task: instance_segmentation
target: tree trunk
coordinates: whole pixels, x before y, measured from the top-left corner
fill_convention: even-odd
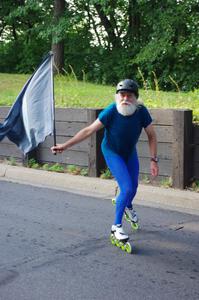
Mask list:
[[[114,27],[113,26],[106,15],[103,10],[103,7],[99,4],[94,4],[94,6],[98,14],[102,24],[104,27],[108,35],[109,43],[110,44],[115,48],[120,47],[120,41],[118,37],[116,35],[114,31]]]
[[[55,65],[54,70],[55,73],[63,73],[64,63],[64,41],[62,40],[60,41],[52,44],[52,50],[54,54],[54,61]],[[56,25],[59,21],[60,17],[64,14],[65,8],[65,0],[54,0],[54,20]]]
[[[129,24],[128,33],[130,41],[135,41],[135,40],[139,41],[140,35],[140,16],[137,9],[138,3],[137,5],[137,0],[129,0],[129,12],[128,10],[129,16]]]
[[[65,42],[61,41],[57,43],[54,43],[52,46],[52,50],[54,54],[54,65],[55,63],[54,69],[54,73],[65,73],[63,72],[64,64],[64,43]]]

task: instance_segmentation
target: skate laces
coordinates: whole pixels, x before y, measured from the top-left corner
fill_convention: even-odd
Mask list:
[[[118,232],[122,235],[126,235],[122,226],[122,225],[117,226],[116,224],[116,231]]]
[[[131,213],[132,215],[132,217],[137,217],[137,214],[135,210],[133,208]]]
[[[135,222],[139,221],[138,220],[137,214],[135,210],[132,208],[127,208],[126,212],[127,210],[127,213],[131,219]]]
[[[113,225],[112,227],[112,231],[115,232],[117,231],[119,234],[126,235],[123,228],[121,224],[117,225]]]

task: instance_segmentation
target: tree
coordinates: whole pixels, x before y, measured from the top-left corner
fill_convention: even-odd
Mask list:
[[[58,72],[63,73],[64,63],[64,40],[62,36],[58,36],[60,35],[55,31],[52,37],[52,50],[54,54],[54,58],[55,64],[56,65],[55,72]],[[65,0],[54,0],[54,24],[58,26],[62,16],[64,15],[65,11]]]
[[[55,62],[59,71],[63,72],[63,66],[66,71],[70,72],[71,66],[79,79],[86,73],[87,79],[95,82],[115,84],[119,80],[125,77],[135,78],[142,84],[138,66],[149,86],[154,87],[154,76],[158,77],[159,87],[167,90],[176,89],[175,80],[181,89],[188,90],[198,87],[199,69],[195,67],[199,64],[198,32],[199,22],[199,0],[193,0],[182,1],[176,0],[89,0],[43,0],[39,1],[33,0],[1,0],[0,5],[0,72],[31,72],[34,67],[40,60],[42,55],[49,51],[51,46],[55,54]]]

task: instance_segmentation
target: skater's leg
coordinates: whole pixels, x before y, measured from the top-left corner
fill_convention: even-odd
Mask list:
[[[105,160],[112,174],[115,178],[118,184],[120,189],[120,193],[117,198],[116,203],[115,224],[122,224],[122,219],[125,208],[128,202],[131,201],[134,192],[132,186],[132,180],[128,170],[127,165],[123,158],[117,154],[109,150],[104,153]]]
[[[127,162],[127,166],[131,179],[132,184],[132,188],[133,192],[132,193],[132,197],[131,199],[129,198],[126,206],[131,209],[132,207],[133,200],[136,194],[138,186],[139,168],[139,162],[137,153],[136,149],[135,149],[129,158]]]

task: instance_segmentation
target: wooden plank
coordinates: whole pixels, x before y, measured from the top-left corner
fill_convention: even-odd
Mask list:
[[[0,123],[3,123],[5,119],[6,118],[0,118]]]
[[[6,136],[0,143],[0,148],[1,146],[1,144],[9,144],[14,145],[14,143],[10,141]]]
[[[101,143],[103,136],[103,130],[100,130],[89,137],[89,162],[88,166],[89,170],[89,176],[95,177],[100,176],[101,172],[105,167],[106,165],[104,160],[103,155],[101,151]],[[88,113],[87,119],[88,117],[88,125],[92,123],[96,120],[98,116],[101,111],[101,109],[90,109],[86,112]]]
[[[193,166],[192,168],[193,160],[193,147],[191,146],[193,143],[193,131],[192,120],[193,118],[191,109],[186,111],[184,111],[184,186],[183,188],[187,187],[190,183],[192,181],[193,173]]]
[[[58,121],[63,121],[74,122],[72,121],[81,122],[87,122],[87,109],[69,108],[56,108],[55,111],[55,120]],[[11,107],[0,107],[0,119],[5,119]]]
[[[88,140],[86,140],[72,147],[71,146],[71,150],[83,151],[85,152],[89,150],[89,147]],[[53,136],[48,136],[44,142],[39,145],[39,149],[40,147],[44,148],[48,148],[52,147],[53,143]],[[58,136],[57,137],[57,143],[63,143],[71,138],[72,137]],[[12,145],[14,145],[6,136],[1,143]]]
[[[101,145],[104,134],[104,129],[99,130],[96,134],[96,152],[97,150],[96,156],[97,160],[96,164],[97,168],[97,176],[100,176],[102,171],[106,168],[106,163],[101,149]]]
[[[168,125],[172,126],[173,124],[173,110],[171,109],[149,109],[149,111],[151,115],[153,120],[153,124],[158,125]]]
[[[96,132],[96,158],[97,176],[100,176],[102,172],[106,167],[106,163],[101,149],[101,145],[104,135],[104,128],[103,128]],[[102,110],[103,109],[101,109],[97,109],[96,112],[96,119]]]
[[[96,154],[97,156],[96,147],[96,133],[95,133],[89,137],[89,153],[88,170],[88,175],[92,177],[97,177],[97,167],[96,163],[97,161]],[[95,110],[88,110],[87,113],[88,125],[93,123],[96,118],[97,115]]]
[[[172,159],[172,143],[158,143],[158,156],[160,160],[163,159]],[[149,147],[148,142],[140,141],[139,141],[137,145],[137,148],[139,157],[150,157]]]
[[[55,120],[58,121],[78,122],[88,122],[87,115],[87,110],[89,109],[81,108],[56,108],[55,113]]]
[[[180,112],[176,111],[175,113],[174,111],[174,126],[175,130],[173,132],[173,165],[172,176],[174,187],[180,188],[183,189],[184,187],[184,116],[185,115]]]
[[[53,155],[49,150],[45,148],[40,148],[37,153],[38,161],[41,162],[49,162],[67,164],[72,164],[80,166],[84,166],[88,167],[88,154],[85,152],[73,151],[69,150],[64,152],[61,154]]]
[[[173,114],[174,121],[173,140],[173,168],[172,172],[173,186],[178,188],[183,189],[187,186],[192,176],[192,149],[190,146],[192,143],[192,111],[188,110],[176,110]]]
[[[195,145],[194,147],[193,154],[193,163],[198,162],[199,162],[199,145]]]
[[[75,135],[77,132],[85,127],[86,127],[87,124],[86,123],[78,122],[58,122],[60,121],[56,122],[56,134],[59,136],[67,136],[71,137]]]
[[[1,119],[5,119],[11,107],[0,106],[0,117]]]
[[[193,125],[193,144],[199,145],[199,125]]]
[[[87,152],[89,151],[89,147],[88,140],[85,140],[80,143],[75,145],[70,148],[71,150],[75,150],[80,151]],[[44,142],[39,145],[39,148],[48,148],[48,149],[53,146],[53,136],[48,136]],[[56,136],[57,143],[64,143],[64,142],[69,140],[71,137],[60,136]]]
[[[194,179],[199,180],[199,162],[195,162],[193,168],[193,173]]]
[[[56,108],[55,111],[55,117],[56,121],[65,121],[74,122],[72,121],[81,122],[88,122],[87,115],[87,111],[90,110],[94,110],[96,109],[88,108],[90,109],[82,108]],[[155,124],[164,125],[170,125],[170,127],[173,123],[172,112],[174,110],[166,109],[149,109],[149,111],[153,119],[153,123]],[[6,107],[2,106],[1,108],[0,106],[0,118],[4,119],[7,115],[11,107]],[[97,109],[100,111],[103,109]]]
[[[56,121],[65,121],[74,122],[72,121],[81,122],[88,122],[87,115],[87,110],[94,110],[96,109],[74,108],[56,108],[55,111],[55,117]],[[175,110],[169,109],[149,109],[149,111],[153,119],[153,123],[156,125],[168,125],[172,126],[173,124],[173,117],[172,115]],[[0,118],[4,119],[7,115],[11,107],[0,107]],[[103,109],[97,109],[101,111]]]
[[[23,154],[19,148],[14,144],[13,143],[11,144],[7,144],[3,142],[1,142],[0,145],[0,155],[6,157],[22,158]]]
[[[156,125],[158,126],[154,126],[155,131],[157,135],[157,138],[158,142],[172,143],[173,139],[173,127],[171,126],[162,126]],[[143,129],[139,139],[141,141],[147,141],[148,139],[146,134],[144,130]]]
[[[172,174],[172,160],[161,160],[159,164],[159,175],[162,176],[171,176]],[[140,172],[148,174],[150,171],[150,160],[147,158],[141,158],[139,159],[140,165]]]

